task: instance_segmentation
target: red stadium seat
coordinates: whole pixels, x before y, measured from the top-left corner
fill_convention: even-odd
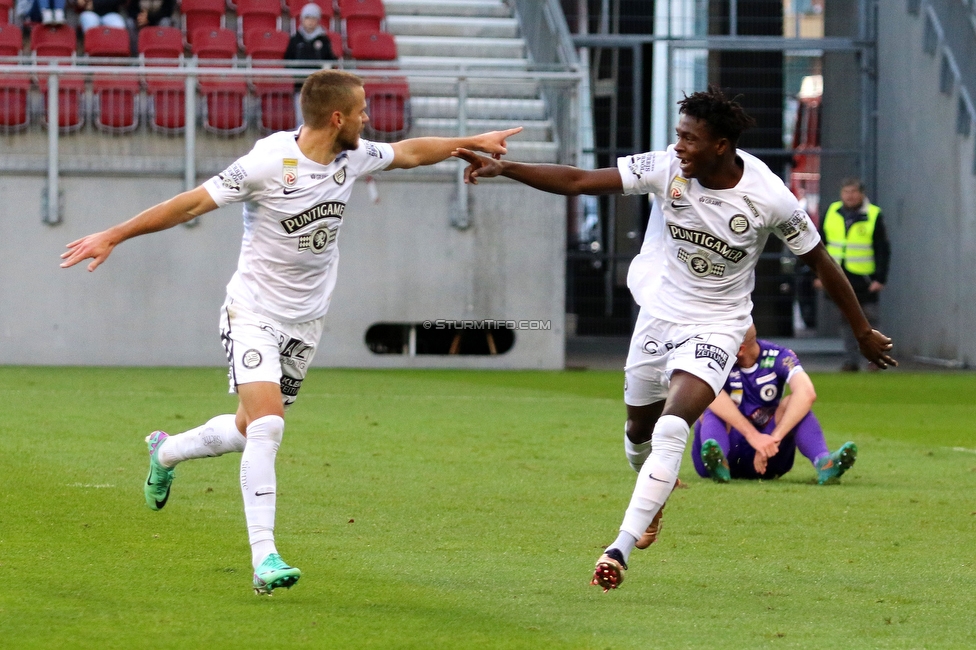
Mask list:
[[[182,132],[185,127],[185,84],[183,78],[155,75],[146,75],[147,119],[151,129],[159,132],[173,134]],[[153,59],[170,61],[182,58],[184,47],[182,32],[176,27],[151,27],[140,30],[138,44],[139,53],[150,66]]]
[[[205,77],[200,79],[200,91],[203,98],[203,125],[206,130],[216,133],[229,135],[243,132],[247,126],[247,117],[245,103],[248,90],[246,82],[242,77],[221,78],[215,77]],[[207,31],[201,30],[197,32],[192,52],[208,66],[221,65],[229,65],[236,54],[237,44],[236,35],[228,29],[216,29]]]
[[[184,54],[184,45],[182,33],[177,27],[146,27],[139,31],[138,42],[138,53],[147,59],[179,59]]]
[[[31,80],[28,74],[17,74],[5,73],[0,76],[0,132],[5,133],[27,127],[30,122],[30,114],[28,108],[28,102]],[[0,56],[11,57],[21,55],[23,48],[23,34],[19,26],[7,24],[0,24]],[[0,6],[0,12],[4,11]]]
[[[385,17],[385,11],[382,0],[338,0],[339,13],[347,40],[352,34],[362,31],[378,32],[382,30]]]
[[[409,101],[410,95],[409,86],[406,79],[401,77],[383,77],[379,78],[367,78],[364,83],[369,121],[366,127],[367,137],[374,140],[392,142],[402,138],[410,129],[410,119]]]
[[[131,57],[129,34],[127,29],[102,26],[89,29],[84,36],[84,52],[91,57]]]
[[[0,25],[7,25],[12,23],[12,15],[14,0],[0,0]]]
[[[281,26],[281,10],[279,4],[265,0],[237,0],[237,29],[240,48],[245,49],[245,37],[250,31],[258,29],[265,30],[278,30]]]
[[[280,74],[274,77],[262,76],[255,76],[251,82],[260,108],[259,127],[266,132],[295,129],[296,124],[294,98],[295,86],[288,73],[285,69],[274,67]],[[261,62],[275,62],[279,67],[289,41],[289,36],[283,32],[268,30],[250,30],[245,37],[245,50],[252,61],[252,66],[256,69],[268,69],[269,65]]]
[[[39,24],[34,26],[31,33],[30,46],[32,52],[39,57],[70,57],[76,55],[77,40],[74,28],[67,25],[49,25]]]
[[[92,117],[96,128],[112,132],[128,132],[136,129],[139,123],[138,102],[141,87],[136,75],[125,75],[102,73],[96,73],[93,78],[92,99]],[[126,29],[99,26],[89,29],[85,34],[85,52],[93,59],[100,57],[127,57],[131,56],[129,34]]]
[[[225,24],[225,7],[224,0],[182,0],[180,11],[185,44],[192,46],[194,42],[196,33],[201,30],[211,30],[223,28]]]
[[[254,60],[282,60],[290,39],[287,33],[272,29],[258,29],[248,30],[244,40],[244,52]]]
[[[58,77],[58,126],[63,133],[80,129],[84,123],[84,112],[81,105],[85,90],[85,81],[83,77],[71,74],[62,69]],[[37,57],[74,57],[76,53],[77,41],[74,29],[66,25],[42,25],[35,25],[31,33],[31,50]],[[47,92],[49,75],[43,73],[38,75],[38,83],[44,99],[46,125]]]
[[[349,35],[347,41],[350,54],[354,59],[375,60],[395,60],[397,56],[396,44],[393,36],[385,32],[367,32],[363,31]]]

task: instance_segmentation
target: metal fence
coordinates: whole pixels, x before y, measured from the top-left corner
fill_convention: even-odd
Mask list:
[[[297,108],[297,89],[312,69],[289,67],[276,60],[274,69],[232,61],[227,67],[199,66],[193,59],[150,65],[136,59],[100,60],[98,66],[81,59],[6,58],[0,61],[0,171],[9,174],[45,175],[48,180],[42,218],[50,224],[60,220],[58,179],[64,175],[103,176],[171,176],[184,179],[186,188],[223,169],[232,160],[247,152],[255,139],[272,131],[295,128],[302,121]],[[468,65],[433,69],[345,67],[364,78],[371,119],[363,137],[385,141],[421,136],[460,136],[523,124],[525,131],[509,142],[512,156],[521,160],[575,164],[578,158],[578,73],[561,66],[556,69],[534,66],[509,71]],[[467,204],[461,162],[452,160],[413,173],[453,174],[458,178],[460,200],[454,226],[467,227]]]

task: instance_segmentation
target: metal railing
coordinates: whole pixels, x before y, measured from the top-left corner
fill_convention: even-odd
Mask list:
[[[187,189],[196,185],[200,178],[215,174],[249,149],[254,139],[273,130],[266,119],[270,105],[263,100],[269,87],[277,88],[277,111],[294,111],[294,92],[301,80],[316,70],[276,61],[273,68],[241,60],[204,63],[193,59],[166,62],[125,59],[60,59],[0,58],[0,171],[10,174],[47,176],[43,220],[53,224],[60,220],[59,178],[63,175],[166,176],[182,178]],[[399,132],[365,131],[364,138],[393,140],[418,135],[458,136],[525,123],[535,142],[513,137],[509,149],[520,157],[542,156],[546,161],[575,164],[578,157],[577,136],[579,72],[566,66],[528,66],[524,69],[504,70],[468,63],[464,66],[414,67],[399,65],[397,69],[343,65],[368,83],[398,82],[409,88]],[[453,220],[459,229],[468,226],[469,218],[461,161],[451,161],[405,173],[454,176],[458,187],[458,209]],[[158,125],[159,101],[153,94],[154,82],[169,82],[169,92],[181,97],[183,121],[176,129]],[[105,124],[105,102],[126,101],[125,109],[134,112],[134,123],[123,128]],[[105,90],[105,79],[137,79],[138,85],[118,88],[118,97]],[[236,122],[212,118],[233,99]],[[21,122],[13,104],[22,101],[26,116]]]

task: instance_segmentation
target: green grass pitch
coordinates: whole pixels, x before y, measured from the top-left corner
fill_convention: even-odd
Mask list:
[[[837,486],[816,486],[812,467],[799,456],[792,473],[777,481],[717,485],[697,478],[687,457],[680,473],[691,489],[677,491],[667,509],[661,541],[645,551],[635,551],[623,586],[607,595],[587,584],[602,547],[614,538],[635,481],[622,452],[623,413],[620,372],[312,371],[291,413],[278,459],[278,549],[304,573],[297,587],[266,599],[253,595],[238,477],[238,455],[181,464],[169,503],[161,513],[145,508],[141,486],[148,466],[143,438],[156,427],[176,433],[236,407],[221,369],[0,368],[0,648],[31,648],[974,648],[976,639],[976,375],[887,373],[813,376],[820,396],[816,408],[832,449],[850,438],[861,448],[857,464]]]

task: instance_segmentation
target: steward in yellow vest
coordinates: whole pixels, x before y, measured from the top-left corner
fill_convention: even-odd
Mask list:
[[[828,252],[844,270],[860,302],[877,302],[880,291],[887,280],[890,258],[890,247],[880,208],[868,201],[858,183],[842,188],[842,200],[830,204],[821,223],[821,234]]]

